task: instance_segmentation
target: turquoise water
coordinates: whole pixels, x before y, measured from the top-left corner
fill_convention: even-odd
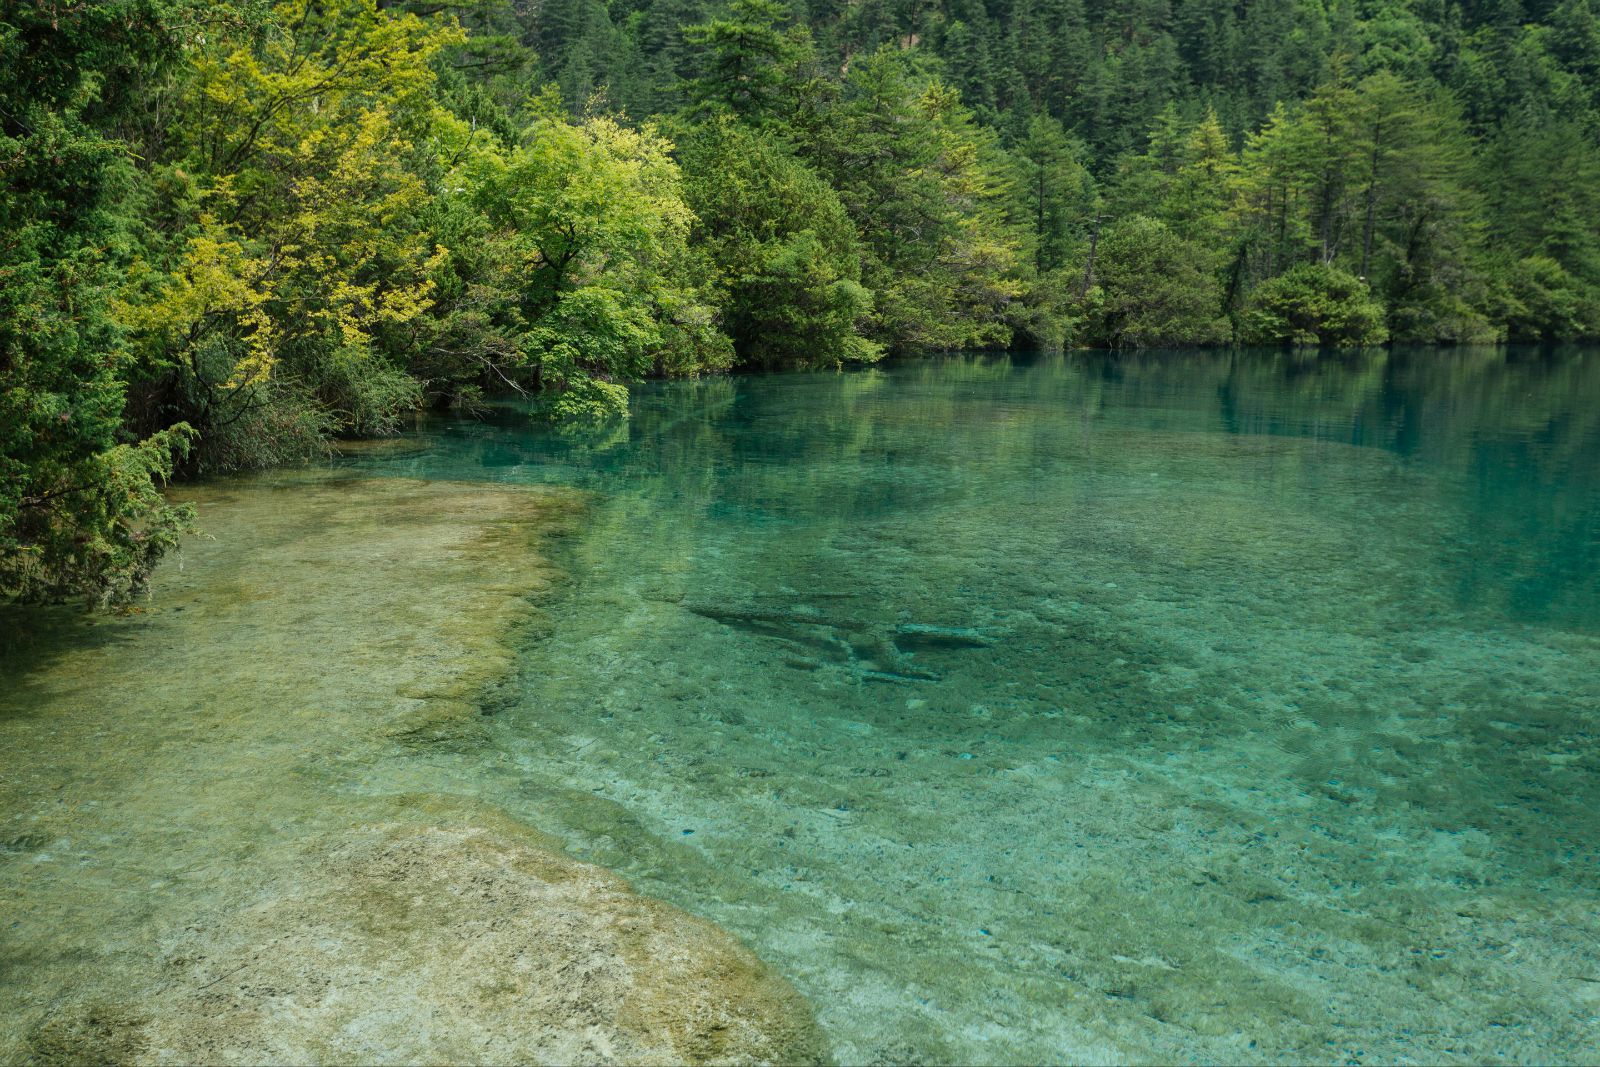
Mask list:
[[[1316,358],[1274,354],[942,358],[849,373],[722,379],[641,389],[629,425],[586,437],[536,430],[514,413],[430,425],[416,450],[358,461],[369,473],[570,485],[586,491],[588,514],[557,555],[566,575],[547,624],[524,636],[517,683],[492,705],[483,744],[412,756],[562,838],[573,852],[733,931],[808,994],[843,1062],[1122,1060],[1383,1062],[1592,1060],[1600,1039],[1600,351],[1547,354],[1449,350]]]

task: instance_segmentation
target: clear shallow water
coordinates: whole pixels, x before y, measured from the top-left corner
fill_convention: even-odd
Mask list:
[[[151,600],[126,613],[0,609],[0,1064],[817,1062],[820,1038],[804,1000],[719,928],[627,891],[616,878],[559,854],[547,837],[445,779],[411,751],[481,750],[484,696],[510,675],[509,633],[532,631],[551,572],[540,545],[577,514],[568,490],[363,477],[323,469],[291,469],[176,488],[203,516],[204,529],[158,570]]]
[[[1600,936],[1596,736],[1600,720],[1600,353],[1544,357],[1449,351],[1316,360],[1254,355],[942,359],[858,373],[686,382],[642,390],[632,424],[593,438],[558,437],[516,416],[435,424],[415,440],[347,461],[355,473],[453,480],[451,487],[293,476],[205,491],[210,534],[161,572],[150,614],[63,630],[61,647],[0,686],[0,791],[13,809],[0,851],[15,918],[4,929],[0,990],[15,994],[19,1025],[134,986],[182,995],[171,966],[211,967],[185,947],[196,922],[221,926],[312,838],[457,794],[557,834],[571,851],[735,932],[809,995],[841,1061],[1591,1061],[1600,1042]],[[511,514],[557,507],[571,518],[458,551]],[[499,636],[520,619],[512,673],[476,714],[473,677],[503,677]],[[522,503],[471,481],[571,486]],[[420,698],[454,726],[403,730]]]
[[[845,1062],[1116,1060],[1588,1060],[1600,1046],[1600,353],[1426,352],[1353,357],[1188,354],[936,359],[863,372],[672,383],[643,390],[630,425],[594,440],[550,435],[515,418],[437,425],[417,451],[361,463],[405,476],[563,483],[589,490],[590,515],[557,556],[569,577],[477,751],[424,754],[461,784],[560,834],[571,850],[735,931],[809,994]]]

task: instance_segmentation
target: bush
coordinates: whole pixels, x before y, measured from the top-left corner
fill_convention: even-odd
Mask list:
[[[1135,215],[1107,230],[1095,268],[1098,286],[1088,294],[1099,341],[1112,347],[1151,347],[1216,344],[1228,339],[1227,323],[1220,313],[1221,292],[1205,250],[1181,237],[1159,220]]]
[[[584,377],[573,380],[567,387],[551,396],[545,406],[546,413],[555,421],[585,426],[625,417],[629,414],[629,398],[626,386],[593,378]]]
[[[1387,339],[1384,310],[1359,279],[1345,271],[1323,264],[1303,264],[1256,287],[1240,320],[1239,339],[1248,344],[1281,344],[1353,347],[1381,344]]]
[[[338,428],[336,419],[323,405],[294,386],[274,381],[254,385],[230,398],[230,404],[207,423],[190,458],[188,469],[200,473],[258,469],[304,461],[329,452],[328,441]]]
[[[1556,261],[1543,255],[1521,259],[1508,272],[1498,300],[1500,316],[1506,324],[1510,341],[1532,341],[1594,337],[1600,334],[1600,304],[1591,292]]]

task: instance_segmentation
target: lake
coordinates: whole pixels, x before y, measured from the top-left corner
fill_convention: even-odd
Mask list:
[[[359,792],[414,788],[473,797],[559,838],[565,850],[733,933],[810,999],[835,1057],[847,1063],[1116,1061],[1585,1062],[1600,1040],[1600,350],[1536,352],[1461,349],[1329,354],[1233,352],[934,357],[850,372],[721,378],[641,387],[627,424],[583,433],[542,429],[514,409],[427,422],[398,446],[345,458],[339,475],[549,487],[570,498],[578,516],[546,545],[539,618],[513,627],[510,665],[467,736],[407,747],[362,774]]]
[[[591,440],[531,431],[517,418],[451,422],[427,434],[428,451],[378,465],[410,476],[556,482],[592,492],[592,516],[559,554],[570,581],[549,628],[523,647],[521,692],[495,716],[492,791],[577,853],[735,931],[810,995],[845,1061],[1120,1059],[1582,1059],[1600,1037],[1600,897],[1600,355],[1431,350],[1358,356],[1165,354],[929,359],[855,373],[722,379],[645,388],[627,429]]]

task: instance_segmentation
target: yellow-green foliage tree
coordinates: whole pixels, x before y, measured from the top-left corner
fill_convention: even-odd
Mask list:
[[[555,415],[592,418],[626,412],[626,383],[658,370],[683,372],[727,368],[733,359],[730,343],[720,334],[707,267],[689,250],[688,237],[694,216],[685,204],[671,143],[652,128],[631,129],[602,116],[576,124],[561,117],[558,102],[547,97],[521,145],[506,150],[489,144],[475,150],[458,172],[459,188],[511,271],[499,280],[498,319],[507,324],[508,356],[497,368],[504,380],[520,388],[545,390]]]
[[[438,74],[468,38],[453,20],[382,7],[372,0],[282,0],[263,25],[236,25],[202,44],[165,102],[175,115],[150,174],[167,226],[152,228],[119,307],[140,354],[134,414],[151,429],[182,419],[199,429],[201,466],[232,467],[274,462],[317,449],[330,433],[383,433],[424,402],[474,403],[495,390],[542,393],[552,414],[593,416],[626,411],[625,383],[651,372],[687,373],[728,366],[731,347],[718,330],[715,279],[686,243],[691,220],[666,139],[601,116],[573,123],[553,96],[526,99],[518,111],[482,125],[450,108]]]
[[[421,223],[443,115],[434,98],[433,57],[464,38],[454,24],[379,10],[373,0],[284,0],[263,28],[239,27],[210,41],[195,55],[190,75],[172,92],[176,118],[160,176],[176,211],[192,208],[169,232],[157,235],[121,303],[141,356],[138,409],[153,425],[180,416],[200,430],[202,459],[219,467],[271,461],[313,448],[328,431],[382,432],[419,399],[418,385],[391,359],[386,339],[410,330],[432,307],[432,272],[445,254]]]

